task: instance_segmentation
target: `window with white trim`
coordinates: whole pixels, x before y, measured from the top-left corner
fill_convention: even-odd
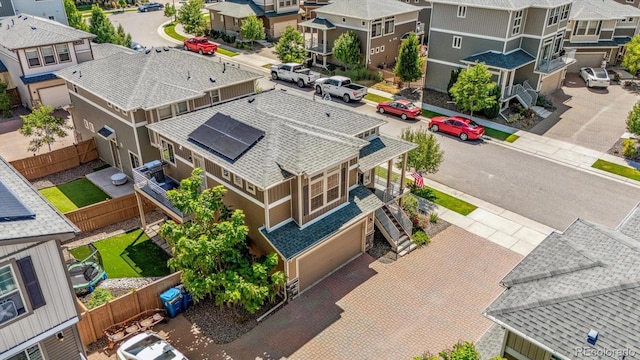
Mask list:
[[[592,20],[590,21],[577,21],[574,27],[573,35],[599,35],[601,29],[602,21],[598,20],[599,21]]]
[[[626,0],[627,3],[632,3],[635,1],[633,0]]]
[[[256,193],[255,185],[248,182],[245,182],[245,188],[248,193],[255,195]]]
[[[380,52],[384,52],[385,50],[385,46],[383,45],[381,46],[380,47]]]
[[[373,19],[371,37],[373,38],[382,36],[382,28],[383,22],[382,24],[382,19],[375,19],[374,21]]]
[[[554,25],[558,23],[559,17],[560,8],[559,7],[555,7],[557,8],[554,8],[549,11],[549,17],[547,22],[547,26],[549,26]]]
[[[76,85],[74,84],[72,84],[72,90],[74,93],[78,93],[78,90]]]
[[[132,168],[137,168],[141,166],[140,161],[138,155],[133,153],[130,151],[129,151],[130,161]]]
[[[371,55],[375,54],[375,48],[371,48],[370,53]]]
[[[467,8],[466,6],[458,6],[457,13],[457,17],[460,18],[466,18]]]
[[[37,49],[25,49],[25,54],[29,67],[38,67],[42,65],[41,61],[40,60],[39,53]]]
[[[63,63],[71,61],[69,49],[67,44],[59,44],[57,45],[56,46],[56,51],[58,56],[59,62]]]
[[[211,102],[213,104],[214,104],[220,101],[219,91],[218,90],[214,90],[210,92]]]
[[[161,149],[162,159],[174,165],[175,165],[175,159],[174,144],[170,143],[163,139],[161,139]]]
[[[234,184],[240,187],[242,187],[243,183],[243,179],[240,177],[234,174],[233,176],[233,180]]]
[[[5,313],[16,316],[4,316],[0,317],[0,324],[11,320],[27,312],[26,299],[19,284],[16,271],[10,263],[0,267],[0,310]]]
[[[520,34],[522,26],[523,14],[524,10],[519,10],[514,13],[514,17],[512,30],[511,35],[516,35]]]
[[[453,36],[452,47],[456,49],[461,49],[461,47],[462,37],[458,36]]]
[[[228,180],[230,180],[231,174],[230,176],[230,172],[226,169],[222,168],[221,173],[222,178]]]
[[[151,145],[155,147],[158,147],[158,136],[157,132],[148,129],[149,136]]]
[[[320,174],[315,175],[310,179],[309,188],[309,196],[310,214],[340,199],[340,166],[336,166]]]
[[[559,53],[562,48],[562,45],[564,41],[564,33],[562,32],[558,32],[554,43],[553,53],[554,55]]]
[[[178,103],[174,106],[176,106],[176,114],[178,115],[186,113],[188,110],[187,102],[185,101],[183,102]]]
[[[158,118],[161,120],[167,119],[172,117],[172,112],[171,107],[172,106],[169,105],[165,106],[158,108]]]
[[[388,17],[390,18],[385,18],[384,23],[384,35],[393,34],[395,29],[394,19],[395,21],[394,17]]]
[[[570,11],[570,4],[566,4],[561,7],[560,21],[562,21],[568,19]]]
[[[371,173],[372,172],[368,171],[364,173],[363,172],[362,185],[366,185],[370,184],[371,180]]]
[[[378,47],[375,48],[375,53],[379,53],[380,52],[380,48]]]
[[[46,46],[40,48],[43,58],[45,66],[46,65],[56,64],[57,63],[53,47],[51,46]]]
[[[36,344],[32,346],[13,356],[7,359],[8,360],[43,360],[44,358],[41,351],[39,344]]]

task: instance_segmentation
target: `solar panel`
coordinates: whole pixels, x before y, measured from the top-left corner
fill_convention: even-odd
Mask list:
[[[189,135],[189,140],[226,159],[231,162],[234,162],[260,140],[264,135],[264,131],[252,127],[232,118],[226,114],[217,113],[191,133]]]
[[[4,183],[0,180],[0,204],[3,204],[0,207],[0,222],[6,222],[31,219],[35,219],[35,213],[30,210],[10,189],[6,187]]]

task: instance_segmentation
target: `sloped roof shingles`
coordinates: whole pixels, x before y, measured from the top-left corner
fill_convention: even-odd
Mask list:
[[[13,50],[55,44],[67,43],[84,39],[93,39],[95,35],[71,27],[52,20],[36,17],[29,15],[23,14],[21,15],[8,17],[0,20],[0,46]]]

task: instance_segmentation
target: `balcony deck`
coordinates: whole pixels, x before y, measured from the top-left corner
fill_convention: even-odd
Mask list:
[[[136,191],[150,200],[164,210],[171,212],[170,216],[179,219],[184,219],[185,215],[171,203],[166,194],[166,192],[179,187],[179,182],[168,176],[163,170],[164,182],[159,183],[153,178],[148,178],[145,170],[145,166],[133,169],[133,172]]]
[[[536,69],[536,71],[545,74],[549,74],[564,68],[576,62],[575,57],[576,49],[571,49],[573,50],[568,50],[565,54],[554,59],[548,60],[541,60]]]
[[[307,42],[306,44],[306,48],[308,51],[322,55],[331,55],[333,51],[332,46],[328,44],[326,46],[326,51],[323,44],[321,43],[319,44],[314,42],[314,43]]]

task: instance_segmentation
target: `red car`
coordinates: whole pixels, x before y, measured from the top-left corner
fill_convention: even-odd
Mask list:
[[[213,55],[217,50],[217,45],[211,42],[205,37],[196,37],[192,38],[183,40],[183,45],[184,50],[188,50],[190,51],[197,52],[202,55],[203,54],[208,54]]]
[[[476,123],[472,120],[467,118],[456,116],[453,117],[437,116],[432,118],[429,124],[429,128],[434,132],[440,131],[446,133],[459,137],[462,141],[479,139],[483,136],[485,132],[484,128]]]
[[[408,119],[406,118],[414,119],[421,115],[421,108],[417,106],[411,102],[407,100],[398,100],[394,101],[386,101],[382,102],[377,105],[377,111],[382,114],[387,113],[394,115],[399,116],[404,120]]]

